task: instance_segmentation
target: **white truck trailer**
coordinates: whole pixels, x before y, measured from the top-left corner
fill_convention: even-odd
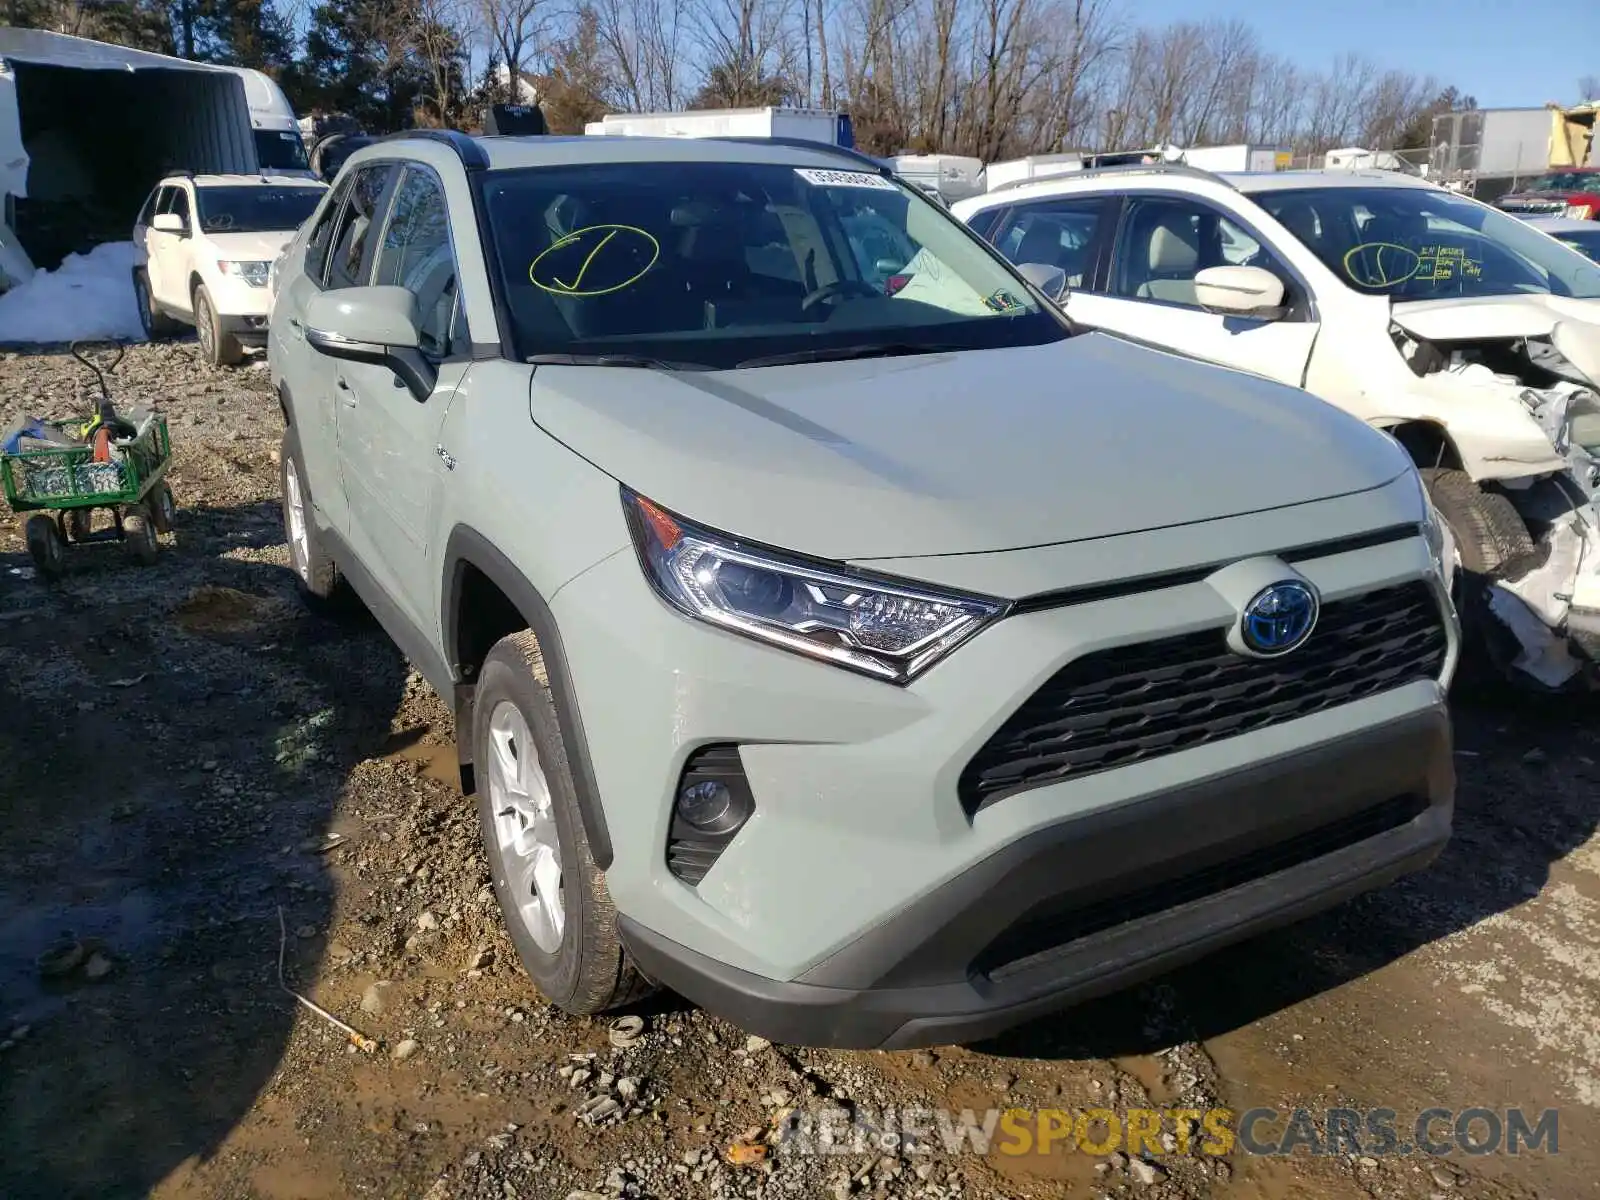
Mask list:
[[[22,281],[34,266],[53,268],[67,252],[86,250],[101,241],[126,239],[141,204],[158,178],[177,168],[215,174],[311,174],[293,111],[276,83],[258,71],[199,63],[40,30],[0,27],[0,187],[5,207],[0,287]]]
[[[585,126],[585,135],[676,137],[777,137],[801,139],[854,149],[853,131],[849,114],[832,110],[768,106],[755,108],[691,110],[682,112],[609,114]]]

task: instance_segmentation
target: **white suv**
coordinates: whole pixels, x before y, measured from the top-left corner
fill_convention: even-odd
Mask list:
[[[1595,679],[1588,662],[1600,651],[1600,533],[1591,499],[1600,478],[1600,266],[1520,220],[1420,180],[1388,172],[1313,171],[1218,175],[1177,164],[1087,171],[999,190],[953,204],[952,211],[1053,293],[1073,321],[1301,387],[1393,434],[1412,455],[1453,538],[1464,621],[1489,653],[1479,661],[1550,688]]]
[[[290,176],[181,175],[168,176],[153,190],[139,214],[133,232],[136,260],[133,280],[142,323],[152,340],[177,333],[183,326],[194,325],[206,359],[215,367],[239,362],[245,346],[265,346],[270,309],[267,282],[269,266],[328,190],[324,183]]]

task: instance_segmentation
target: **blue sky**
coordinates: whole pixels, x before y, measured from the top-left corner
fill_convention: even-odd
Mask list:
[[[1325,67],[1337,54],[1354,50],[1381,64],[1433,75],[1475,97],[1482,107],[1540,106],[1548,100],[1573,102],[1579,77],[1600,74],[1600,6],[1588,0],[1565,3],[1514,3],[1510,0],[1275,0],[1265,3],[1242,0],[1126,0],[1122,10],[1140,23],[1161,24],[1176,20],[1239,19],[1255,28],[1265,48],[1307,67]]]

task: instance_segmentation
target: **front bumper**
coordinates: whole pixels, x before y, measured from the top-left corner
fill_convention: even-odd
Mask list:
[[[1219,740],[1013,794],[972,812],[961,799],[961,772],[1011,714],[1066,665],[1093,653],[1226,626],[1237,611],[1204,581],[1180,581],[1004,618],[906,688],[890,686],[685,619],[657,599],[627,547],[572,580],[550,597],[613,853],[606,874],[629,947],[647,973],[759,1031],[790,1040],[870,1046],[974,1036],[1320,907],[1426,862],[1448,835],[1452,782],[1442,683],[1429,677]],[[1086,582],[1131,578],[1153,562],[1228,561],[1261,544],[1265,519],[1260,514],[1182,532],[1155,531],[1093,546],[978,556],[1000,594],[1027,595],[1033,575]],[[676,782],[691,756],[710,743],[736,743],[756,811],[696,887],[672,875],[666,854]],[[1431,577],[1428,550],[1419,535],[1294,563],[1329,602]],[[1415,489],[1398,486],[1321,509],[1349,513],[1348,538],[1414,516]],[[1054,943],[1036,919],[1047,909],[1071,921],[1132,904],[1132,915]],[[1314,852],[1276,868],[1267,857],[1304,836]],[[1304,537],[1308,514],[1287,512],[1280,545]],[[1453,621],[1443,617],[1450,638],[1446,679],[1456,654]],[[1366,810],[1394,801],[1387,826]],[[1227,876],[1196,892],[1198,877]]]
[[[797,980],[781,982],[727,966],[623,918],[624,943],[644,973],[748,1030],[790,1044],[897,1049],[986,1038],[1032,1016],[1121,988],[1260,931],[1289,923],[1431,863],[1450,836],[1453,778],[1448,719],[1434,711],[1206,782],[1165,792],[1124,807],[1052,826],[1019,840],[955,878]]]

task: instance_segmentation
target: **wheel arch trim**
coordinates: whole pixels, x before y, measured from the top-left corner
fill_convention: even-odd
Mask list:
[[[541,593],[492,542],[472,527],[460,523],[452,529],[446,541],[441,608],[441,635],[448,668],[459,683],[455,699],[458,753],[461,757],[464,785],[471,765],[471,725],[475,683],[460,660],[459,632],[461,595],[467,568],[472,567],[484,575],[510,600],[539,643],[560,731],[568,755],[579,812],[595,865],[603,871],[611,865],[613,852],[571,676],[554,616]]]

